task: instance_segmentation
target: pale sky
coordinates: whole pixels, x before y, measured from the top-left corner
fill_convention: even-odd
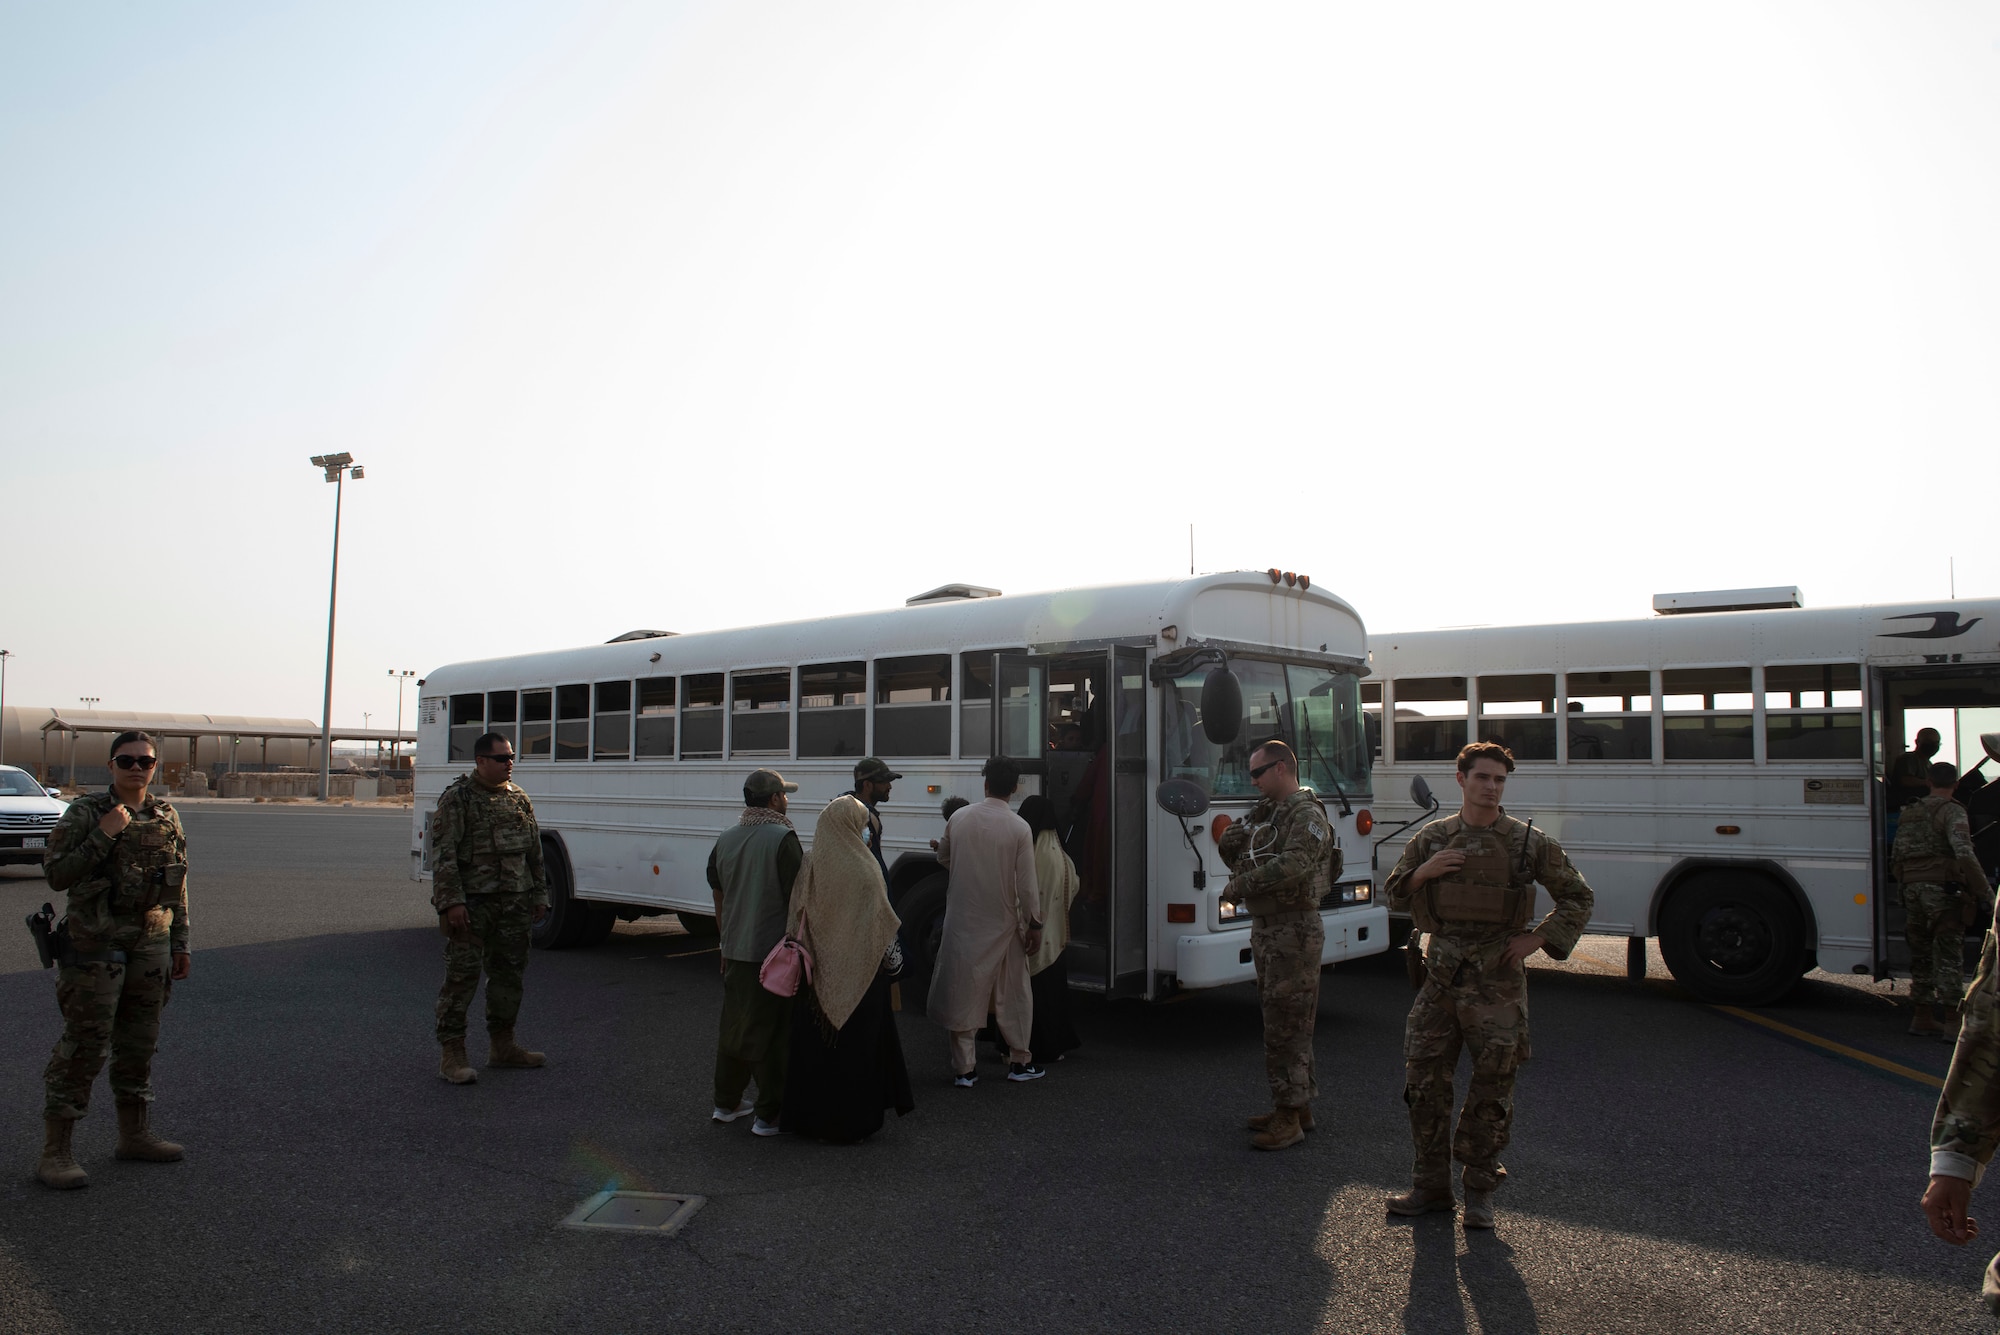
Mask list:
[[[0,481],[9,567],[0,594],[8,702],[318,717],[333,495],[306,457],[346,449],[368,470],[346,489],[335,721],[392,721],[391,669],[591,642],[640,626],[687,631],[876,608],[953,579],[1020,590],[1184,575],[1190,521],[1200,569],[1291,567],[1349,598],[1374,629],[1646,614],[1655,591],[1797,583],[1811,605],[1942,598],[1953,553],[1960,596],[2000,594],[2000,554],[1984,523],[2000,417],[2000,3],[1275,5],[856,3],[0,4]]]

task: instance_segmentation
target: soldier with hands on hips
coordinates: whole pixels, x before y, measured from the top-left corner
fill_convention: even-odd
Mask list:
[[[1594,896],[1554,838],[1506,815],[1499,803],[1515,760],[1504,746],[1484,741],[1463,747],[1456,762],[1463,801],[1459,814],[1427,824],[1411,839],[1385,885],[1389,909],[1410,914],[1416,930],[1431,933],[1422,985],[1406,1024],[1406,1098],[1415,1146],[1414,1190],[1386,1201],[1391,1213],[1413,1215],[1453,1208],[1450,1161],[1459,1160],[1465,1197],[1462,1221],[1466,1228],[1493,1228],[1492,1194],[1507,1175],[1499,1159],[1510,1139],[1516,1068],[1530,1056],[1524,960],[1538,951],[1567,959],[1589,918]],[[1471,1050],[1472,1072],[1465,1103],[1452,1132],[1455,1069],[1462,1049]],[[1529,931],[1537,881],[1555,901],[1551,913]]]
[[[1262,1009],[1267,1072],[1274,1110],[1248,1119],[1254,1148],[1275,1151],[1300,1143],[1313,1125],[1310,1103],[1314,1096],[1313,1043],[1324,935],[1318,904],[1339,871],[1340,854],[1327,814],[1313,791],[1300,785],[1297,758],[1285,741],[1265,742],[1250,755],[1249,775],[1262,797],[1248,815],[1225,829],[1217,849],[1232,873],[1223,900],[1244,903],[1252,915],[1251,944]]]
[[[65,1026],[45,1072],[45,1142],[36,1176],[50,1188],[69,1189],[87,1186],[87,1175],[75,1162],[71,1141],[75,1125],[85,1114],[96,1075],[110,1057],[110,1082],[119,1124],[116,1158],[149,1162],[181,1161],[183,1147],[156,1136],[149,1126],[151,1062],[171,984],[190,976],[186,841],[177,815],[166,801],[147,792],[158,759],[154,739],[141,731],[114,736],[111,748],[111,787],[72,801],[51,833],[43,870],[50,888],[66,892],[70,951],[62,960],[56,995]]]
[[[490,1042],[488,1068],[535,1068],[544,1065],[544,1054],[521,1048],[514,1037],[532,924],[542,922],[549,910],[548,886],[537,823],[528,796],[509,779],[516,755],[508,736],[489,731],[474,743],[474,771],[457,779],[440,795],[432,822],[433,866],[432,900],[445,941],[446,978],[436,1006],[436,1034],[441,1050],[439,1076],[453,1084],[471,1084],[477,1077],[465,1053],[467,1015],[483,969],[486,977],[486,1019]]]

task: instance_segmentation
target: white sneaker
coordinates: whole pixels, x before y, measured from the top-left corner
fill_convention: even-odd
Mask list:
[[[756,1135],[762,1137],[773,1137],[783,1134],[778,1123],[774,1122],[769,1122],[759,1116],[753,1123],[752,1132]]]
[[[733,1112],[716,1106],[712,1113],[712,1120],[718,1123],[730,1123],[744,1115],[753,1112],[753,1104],[746,1099]]]

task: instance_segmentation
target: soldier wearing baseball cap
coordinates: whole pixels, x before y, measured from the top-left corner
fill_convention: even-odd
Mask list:
[[[877,803],[888,800],[893,782],[904,777],[879,758],[867,757],[855,764],[853,795],[867,806],[869,814],[866,842],[882,870],[885,886],[888,882],[888,870],[882,854],[881,845],[883,825],[877,810]]]

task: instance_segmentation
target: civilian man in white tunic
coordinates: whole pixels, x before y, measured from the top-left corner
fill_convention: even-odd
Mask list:
[[[952,814],[938,848],[938,860],[951,872],[943,930],[927,1006],[928,1015],[949,1030],[954,1085],[968,1088],[977,1082],[975,1036],[991,1013],[1010,1052],[1009,1081],[1035,1080],[1045,1073],[1028,1051],[1033,1015],[1027,959],[1040,947],[1043,924],[1037,918],[1039,895],[1032,836],[1027,824],[1008,807],[1018,783],[1018,766],[996,757],[984,767],[985,800]]]

